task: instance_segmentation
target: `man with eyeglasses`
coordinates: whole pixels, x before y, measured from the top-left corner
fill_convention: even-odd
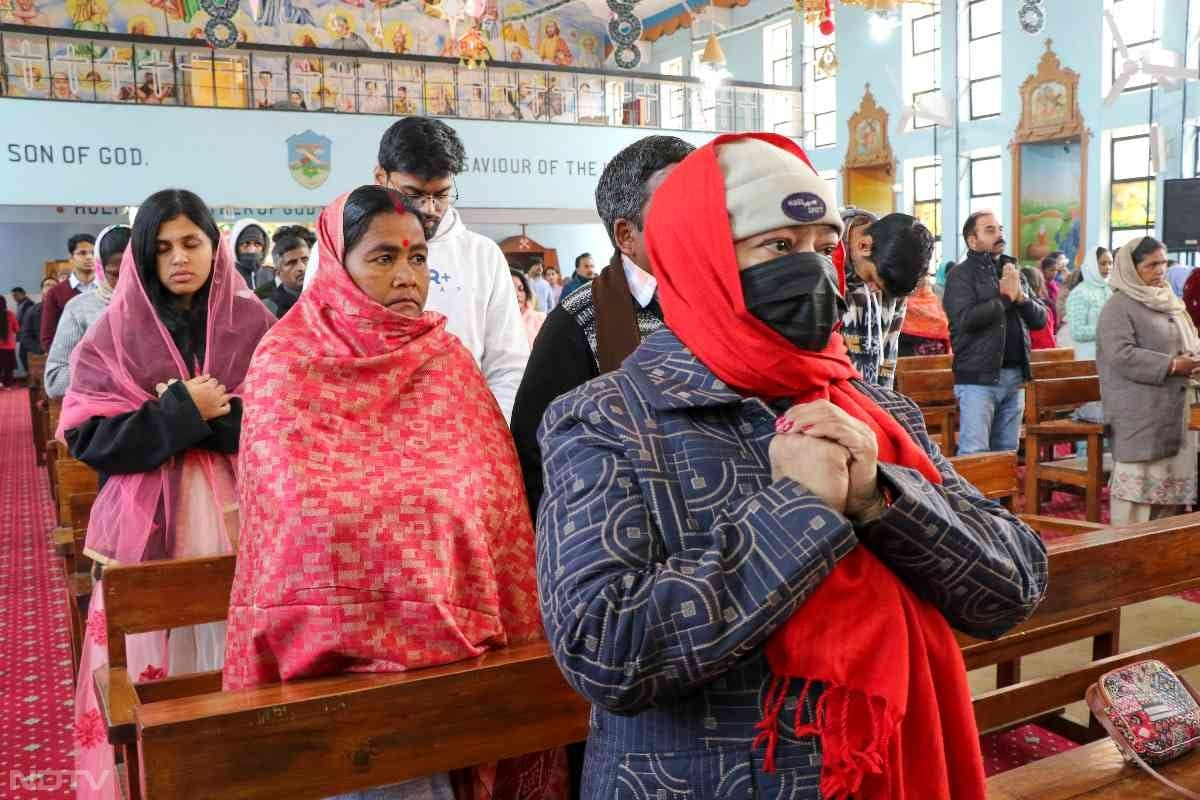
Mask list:
[[[422,117],[407,117],[393,124],[382,137],[373,183],[404,193],[425,216],[430,284],[426,309],[439,312],[447,318],[447,330],[456,335],[473,355],[507,420],[511,418],[514,401],[530,353],[506,259],[494,241],[467,229],[453,204],[458,200],[454,177],[465,169],[465,150],[455,131],[440,120]],[[305,288],[315,278],[320,252],[314,247],[305,276]]]

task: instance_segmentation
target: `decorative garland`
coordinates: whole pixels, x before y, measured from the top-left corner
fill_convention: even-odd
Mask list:
[[[210,46],[216,49],[224,49],[234,46],[238,40],[238,30],[230,20],[218,18],[210,18],[204,28],[205,39]]]
[[[228,20],[232,20],[239,9],[240,4],[240,0],[200,0],[200,8],[210,15],[213,19]]]
[[[1025,0],[1018,12],[1018,20],[1023,31],[1031,35],[1037,35],[1043,30],[1046,20],[1046,12],[1042,4],[1043,0]]]

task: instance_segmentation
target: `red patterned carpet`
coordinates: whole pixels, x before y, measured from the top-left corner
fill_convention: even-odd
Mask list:
[[[36,466],[26,392],[22,389],[0,392],[0,647],[0,797],[23,800],[70,797],[72,758],[72,681],[67,623],[62,603],[61,580],[47,534],[55,522],[45,470]]]

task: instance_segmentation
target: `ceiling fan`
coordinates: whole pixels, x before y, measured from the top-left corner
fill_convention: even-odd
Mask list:
[[[1106,9],[1104,15],[1118,56],[1122,61],[1121,70],[1114,79],[1111,87],[1103,102],[1111,108],[1134,76],[1140,72],[1155,78],[1165,90],[1179,90],[1187,80],[1200,80],[1200,70],[1187,69],[1183,62],[1183,57],[1178,52],[1163,48],[1158,48],[1140,57],[1134,57],[1130,54],[1111,9]]]

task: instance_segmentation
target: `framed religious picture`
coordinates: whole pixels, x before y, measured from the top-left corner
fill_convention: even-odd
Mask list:
[[[843,166],[844,204],[865,209],[880,215],[895,211],[894,186],[895,181],[895,160],[888,132],[888,112],[877,103],[868,83],[859,108],[849,119],[849,143]]]
[[[1084,124],[1077,97],[1079,74],[1062,66],[1048,39],[1037,70],[1021,84],[1021,116],[1011,148],[1013,169],[1013,197],[1012,218],[1008,225],[1014,254],[1022,264],[1035,264],[1051,252],[1062,251],[1074,267],[1082,264],[1086,248],[1082,246],[1086,230],[1087,173],[1089,132]]]

